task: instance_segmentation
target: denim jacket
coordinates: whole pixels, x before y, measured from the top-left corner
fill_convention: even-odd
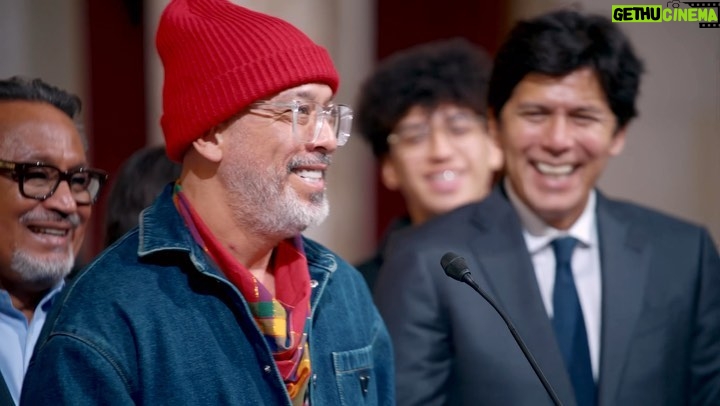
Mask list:
[[[116,405],[120,404],[255,405],[292,405],[268,345],[254,322],[247,303],[236,288],[208,261],[202,250],[193,240],[171,200],[171,189],[167,188],[154,204],[141,215],[139,228],[129,233],[104,252],[73,280],[55,304],[39,340],[25,380],[21,404]],[[308,388],[311,405],[394,405],[394,391],[391,341],[361,275],[344,261],[318,243],[303,239],[311,277],[312,322],[309,334],[312,375]]]

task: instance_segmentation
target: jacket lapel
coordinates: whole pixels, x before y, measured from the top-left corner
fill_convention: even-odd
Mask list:
[[[14,401],[11,395],[4,379],[4,378],[0,372],[0,405],[14,405]]]
[[[480,264],[478,284],[486,288],[508,315],[556,393],[566,406],[575,405],[572,388],[559,351],[553,330],[542,300],[534,270],[522,233],[520,221],[506,198],[498,188],[479,206],[472,220],[479,231],[469,243],[476,260]]]
[[[613,208],[613,203],[598,192],[597,216],[602,280],[602,324],[599,399],[599,405],[604,406],[612,405],[621,380],[621,376],[632,334],[641,312],[644,295],[644,288],[649,266],[650,250],[645,243],[647,239],[642,232]]]

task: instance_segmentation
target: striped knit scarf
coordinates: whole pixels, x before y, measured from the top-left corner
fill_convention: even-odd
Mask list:
[[[218,266],[223,273],[240,291],[248,303],[256,323],[270,348],[293,404],[302,404],[306,402],[305,396],[308,380],[311,374],[309,351],[307,339],[310,313],[310,281],[309,272],[300,237],[283,241],[277,246],[270,265],[275,278],[276,298],[241,264],[231,255],[213,235],[182,193],[180,184],[176,183],[173,196],[174,202],[195,240]]]

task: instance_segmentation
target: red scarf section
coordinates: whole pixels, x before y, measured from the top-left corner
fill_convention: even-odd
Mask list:
[[[181,192],[181,186],[176,183],[173,199],[178,210],[185,221],[195,240],[218,266],[231,283],[237,287],[247,301],[256,322],[272,351],[275,362],[286,385],[290,397],[295,404],[302,404],[311,372],[307,335],[310,313],[310,279],[307,261],[304,254],[300,237],[281,241],[276,248],[268,269],[274,276],[276,292],[275,297],[253,276],[247,268],[237,261],[223,245],[214,236]]]

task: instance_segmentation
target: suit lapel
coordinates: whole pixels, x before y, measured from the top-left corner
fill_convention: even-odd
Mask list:
[[[613,209],[611,202],[598,193],[597,217],[602,279],[602,326],[599,394],[599,406],[609,406],[613,404],[618,389],[632,334],[642,309],[645,281],[648,273],[650,248],[645,245],[647,240],[639,229]]]
[[[0,372],[0,405],[14,405],[14,401],[11,395],[4,379],[4,378]]]
[[[508,315],[550,383],[563,403],[568,406],[575,404],[572,388],[560,354],[552,327],[544,307],[531,260],[522,234],[520,221],[509,203],[497,188],[478,208],[472,220],[480,230],[470,242],[470,248],[480,265],[481,278],[475,278],[482,288],[486,280],[486,288]]]

